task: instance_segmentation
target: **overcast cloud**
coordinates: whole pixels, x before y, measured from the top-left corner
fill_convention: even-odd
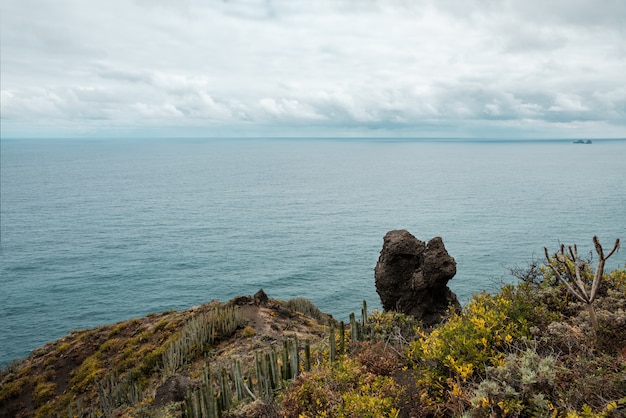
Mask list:
[[[537,138],[626,137],[626,1],[618,0],[154,0],[1,0],[1,131],[3,137],[58,136],[344,136]]]

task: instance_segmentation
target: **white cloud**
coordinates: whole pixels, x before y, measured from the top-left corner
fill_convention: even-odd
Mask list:
[[[583,104],[581,97],[577,95],[569,94],[558,93],[553,101],[556,103],[547,110],[552,111],[585,111],[589,110],[588,107]]]
[[[130,106],[135,110],[136,110],[141,117],[154,118],[178,118],[184,116],[182,112],[173,105],[169,103],[166,103],[161,105],[157,105],[141,103],[135,103]]]
[[[535,1],[424,0],[412,2],[400,0],[259,0],[111,1],[102,3],[60,0],[52,4],[42,0],[4,0],[2,8],[2,134],[20,136],[24,126],[41,126],[41,135],[55,135],[51,128],[83,134],[92,132],[140,131],[143,123],[178,129],[181,134],[219,127],[221,133],[264,135],[262,131],[339,136],[352,133],[421,136],[426,131],[446,136],[462,135],[559,136],[572,134],[568,126],[593,130],[592,135],[626,136],[625,94],[626,36],[620,16],[626,15],[626,2],[579,0]]]

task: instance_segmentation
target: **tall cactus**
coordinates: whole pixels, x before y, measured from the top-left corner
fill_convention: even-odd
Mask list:
[[[245,319],[237,306],[227,306],[226,305],[216,307],[205,313],[192,318],[183,326],[179,335],[169,343],[162,357],[163,365],[163,379],[172,376],[185,364],[206,353],[210,345],[215,343],[219,339],[229,336],[245,323]]]
[[[340,337],[339,346],[339,354],[341,355],[345,354],[345,325],[344,321],[340,321],[340,334],[339,339]]]
[[[582,280],[582,273],[586,267],[586,263],[578,258],[578,253],[577,246],[568,246],[568,252],[565,251],[565,245],[561,244],[560,252],[554,254],[553,258],[556,262],[551,261],[547,248],[544,247],[544,252],[548,265],[560,282],[564,284],[569,292],[579,300],[587,305],[590,317],[590,320],[595,331],[599,330],[596,314],[592,304],[595,300],[600,281],[603,275],[605,262],[610,257],[619,249],[620,243],[619,237],[616,240],[613,249],[605,256],[601,245],[597,236],[593,236],[593,240],[596,252],[598,255],[598,262],[590,291],[588,293]],[[572,272],[572,265],[574,269]]]
[[[300,371],[300,361],[298,351],[298,340],[296,336],[294,336],[294,339],[289,341],[288,345],[289,353],[290,367],[291,371],[290,375],[290,379],[294,379],[298,375]]]
[[[335,330],[333,321],[331,321],[330,324],[329,338],[330,354],[329,353],[331,363],[335,362],[336,356],[336,347]]]
[[[281,353],[282,367],[282,379],[285,380],[289,380],[291,373],[290,369],[289,352],[287,345],[287,340],[283,341],[283,349]]]
[[[271,374],[272,383],[274,387],[278,387],[282,382],[280,378],[281,374],[280,367],[278,363],[278,358],[275,349],[272,348],[268,354],[269,358],[270,376]]]
[[[307,339],[305,342],[305,371],[310,371],[311,369],[311,356],[310,341]]]
[[[350,335],[351,341],[358,341],[358,328],[355,316],[354,312],[350,313]]]
[[[363,304],[361,322],[361,340],[365,340],[368,336],[368,330],[367,325],[368,315],[367,304],[366,300],[363,300]]]
[[[235,384],[235,391],[237,396],[237,400],[242,400],[248,397],[253,398],[251,399],[256,400],[256,396],[251,392],[244,380],[241,370],[241,364],[239,360],[235,360],[233,367],[233,377]]]
[[[368,314],[367,309],[367,304],[366,300],[363,300],[362,317],[361,316],[362,322],[362,326],[364,329],[367,323],[367,318]]]
[[[219,383],[218,381],[220,391],[219,392],[219,397],[221,405],[221,410],[224,411],[228,410],[230,408],[232,399],[232,393],[230,387],[230,383],[225,369],[222,369],[219,375]]]
[[[257,386],[260,397],[266,400],[271,400],[272,396],[272,392],[274,388],[272,382],[271,373],[269,363],[269,355],[267,356],[261,353],[255,353],[255,372],[257,379]]]

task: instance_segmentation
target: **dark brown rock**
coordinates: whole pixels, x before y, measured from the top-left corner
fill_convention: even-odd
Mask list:
[[[260,289],[257,293],[255,293],[253,297],[256,305],[261,306],[262,306],[266,305],[269,299],[267,295],[263,290],[264,289]]]
[[[448,281],[456,274],[456,262],[447,252],[441,238],[436,236],[426,244],[416,238],[406,230],[392,230],[385,235],[383,246],[375,270],[375,280],[377,292],[380,296],[384,311],[398,311],[412,316],[421,320],[427,326],[431,326],[441,321],[445,316],[450,305],[459,312],[460,306],[455,294],[447,286]]]
[[[199,384],[193,380],[185,376],[180,375],[176,375],[170,377],[156,389],[154,400],[154,405],[159,406],[163,406],[173,402],[180,402],[184,400],[188,389],[194,389],[200,386]]]

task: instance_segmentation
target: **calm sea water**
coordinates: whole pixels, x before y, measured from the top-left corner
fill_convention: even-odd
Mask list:
[[[346,319],[366,298],[373,309],[380,306],[375,290],[373,270],[387,230],[405,228],[424,241],[441,235],[450,254],[456,259],[458,273],[449,285],[465,303],[475,291],[495,291],[500,281],[512,281],[507,268],[541,257],[543,245],[556,250],[560,242],[577,243],[581,252],[590,253],[594,233],[608,247],[617,236],[626,239],[626,141],[596,141],[591,145],[575,145],[568,141],[526,142],[441,142],[373,140],[2,140],[1,147],[0,365],[27,354],[33,349],[72,331],[171,309],[182,309],[216,299],[225,301],[235,296],[252,294],[262,287],[272,298],[306,297],[339,319]],[[612,259],[612,267],[625,264],[624,250]]]

